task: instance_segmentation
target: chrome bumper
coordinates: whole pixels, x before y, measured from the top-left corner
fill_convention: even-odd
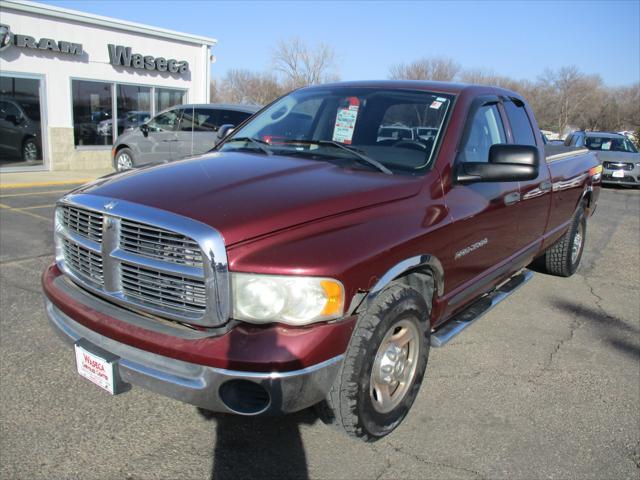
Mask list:
[[[57,333],[68,343],[72,345],[82,339],[118,357],[117,366],[120,379],[126,383],[142,387],[175,399],[212,411],[247,415],[268,414],[280,414],[298,411],[317,403],[324,399],[338,373],[344,356],[340,355],[323,362],[301,370],[282,372],[257,372],[235,371],[194,364],[148,352],[116,341],[95,332],[76,322],[57,308],[54,304],[46,299],[46,313]],[[265,407],[250,412],[232,408],[221,397],[219,388],[238,380],[260,385],[268,395],[268,401]]]

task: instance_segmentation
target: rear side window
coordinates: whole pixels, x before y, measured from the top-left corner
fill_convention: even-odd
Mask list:
[[[497,144],[506,143],[506,139],[503,124],[498,109],[495,105],[486,105],[479,108],[475,113],[470,121],[470,125],[467,137],[461,151],[461,161],[468,162],[488,162],[489,150],[492,145]]]
[[[237,126],[245,120],[250,114],[244,112],[228,110],[220,110],[220,125],[229,124],[233,124],[231,125]]]
[[[515,144],[536,146],[535,137],[526,111],[523,105],[519,105],[511,101],[506,101],[504,104],[514,138]]]

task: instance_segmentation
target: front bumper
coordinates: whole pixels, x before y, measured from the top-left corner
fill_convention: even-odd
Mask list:
[[[607,168],[603,168],[602,183],[610,184],[631,185],[640,186],[640,167],[634,166],[632,170],[613,169]],[[624,176],[622,177],[613,177],[614,172],[619,172],[622,171]]]
[[[127,384],[137,385],[155,392],[211,411],[249,415],[264,414],[280,414],[298,411],[317,403],[324,399],[338,373],[344,356],[340,355],[312,366],[298,370],[283,372],[254,372],[229,370],[190,363],[163,356],[130,346],[101,335],[76,322],[47,300],[46,305],[47,316],[57,332],[71,346],[82,339],[118,357],[117,368],[120,379]],[[238,399],[241,403],[230,402],[227,396],[220,396],[222,386],[238,380],[260,385],[268,397],[263,404],[253,402],[249,399]],[[257,407],[247,411],[247,402]]]

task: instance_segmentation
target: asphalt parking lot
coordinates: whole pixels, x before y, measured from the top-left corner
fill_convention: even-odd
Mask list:
[[[52,333],[44,314],[39,275],[52,258],[53,203],[67,188],[0,190],[0,478],[240,479],[245,478],[386,479],[498,478],[521,479],[548,478],[636,479],[640,478],[640,199],[640,190],[604,188],[595,217],[590,220],[585,254],[579,272],[568,280],[536,274],[526,286],[445,347],[432,350],[426,379],[410,415],[395,433],[371,445],[348,438],[321,423],[311,410],[283,418],[210,417],[190,406],[137,389],[113,398],[75,374],[74,354]]]

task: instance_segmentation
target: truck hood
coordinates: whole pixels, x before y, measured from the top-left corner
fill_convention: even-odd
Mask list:
[[[194,219],[216,228],[224,237],[227,246],[286,228],[373,205],[409,197],[418,194],[422,184],[421,178],[396,175],[392,176],[377,172],[341,168],[327,162],[280,156],[268,156],[250,153],[220,152],[192,159],[159,165],[105,177],[80,189],[75,193],[86,193],[128,201],[168,211]]]

